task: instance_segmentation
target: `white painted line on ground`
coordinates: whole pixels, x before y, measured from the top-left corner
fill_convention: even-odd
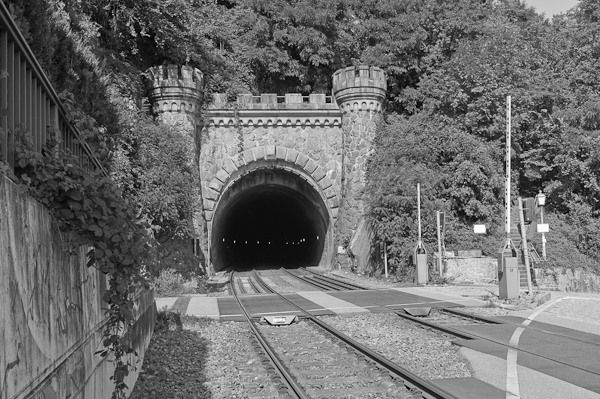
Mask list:
[[[513,333],[510,340],[509,345],[513,348],[509,348],[507,355],[507,369],[506,392],[506,399],[520,398],[519,389],[519,384],[517,367],[518,345],[521,334],[524,332],[526,327],[540,314],[557,303],[565,299],[575,299],[596,300],[600,300],[600,298],[574,297],[562,297],[548,302],[539,308],[522,322],[522,327],[518,327]]]

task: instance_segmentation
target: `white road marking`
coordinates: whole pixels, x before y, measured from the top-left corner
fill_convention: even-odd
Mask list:
[[[520,398],[517,365],[518,349],[518,345],[521,334],[524,332],[526,327],[540,314],[557,303],[565,299],[574,299],[599,300],[599,298],[573,297],[563,297],[550,301],[542,306],[534,312],[526,319],[522,323],[522,327],[518,327],[513,333],[509,342],[509,346],[513,347],[508,349],[507,358],[507,368],[506,391],[506,399],[511,399]]]

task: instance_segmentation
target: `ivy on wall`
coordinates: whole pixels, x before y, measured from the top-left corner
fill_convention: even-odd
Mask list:
[[[139,287],[148,285],[140,272],[152,258],[155,246],[147,224],[137,217],[135,207],[122,198],[121,191],[110,178],[97,171],[86,172],[80,165],[80,159],[69,152],[60,149],[60,133],[55,128],[49,131],[50,138],[44,146],[41,153],[35,150],[31,136],[26,130],[20,129],[15,132],[15,164],[14,175],[24,189],[46,207],[57,221],[60,231],[72,233],[73,245],[89,248],[87,255],[87,266],[96,268],[109,277],[109,285],[102,299],[109,305],[107,309],[108,323],[103,339],[103,348],[96,353],[114,362],[114,372],[111,377],[115,385],[112,399],[126,398],[127,386],[124,379],[135,366],[135,359],[137,355],[131,345],[133,339],[128,335],[134,323],[133,298]],[[102,137],[102,133],[89,117],[75,108],[69,98],[63,98],[70,118],[87,135],[92,135],[97,138]],[[107,150],[101,141],[95,141],[94,154]],[[5,133],[0,130],[0,137]]]

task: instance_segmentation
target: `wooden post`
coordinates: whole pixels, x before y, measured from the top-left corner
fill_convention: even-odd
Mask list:
[[[526,234],[524,218],[523,213],[523,205],[522,198],[518,197],[519,216],[520,218],[521,234],[523,251],[523,255],[527,278],[528,289],[528,293],[532,294],[532,285],[530,268],[529,263],[529,253],[527,239],[527,234]]]

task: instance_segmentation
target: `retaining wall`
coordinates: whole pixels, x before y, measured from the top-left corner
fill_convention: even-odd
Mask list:
[[[493,258],[481,257],[477,258],[469,257],[464,258],[460,257],[446,258],[444,266],[444,276],[456,283],[492,284],[497,284],[497,259]]]
[[[552,290],[578,292],[600,292],[600,275],[595,274],[579,269],[572,269],[564,267],[558,267],[556,268],[533,268],[533,273],[532,277],[535,285],[540,289],[545,290]],[[445,259],[444,264],[444,276],[450,279],[455,283],[497,284],[497,259],[484,257],[450,257]]]
[[[109,379],[113,372],[112,364],[93,354],[101,347],[103,328],[107,322],[102,309],[106,305],[101,299],[106,287],[106,277],[95,269],[86,267],[85,249],[73,247],[68,236],[57,231],[55,223],[45,208],[4,176],[0,177],[0,398],[12,399],[23,398],[110,398],[114,385]],[[156,314],[153,291],[144,291],[138,296],[134,313],[137,321],[134,327],[134,346],[142,358],[152,335]],[[128,379],[128,385],[132,388],[138,375],[133,372]]]
[[[541,289],[580,292],[600,292],[600,275],[594,274],[578,269],[571,269],[563,267],[549,268],[548,269],[534,268],[534,273],[537,284]]]

